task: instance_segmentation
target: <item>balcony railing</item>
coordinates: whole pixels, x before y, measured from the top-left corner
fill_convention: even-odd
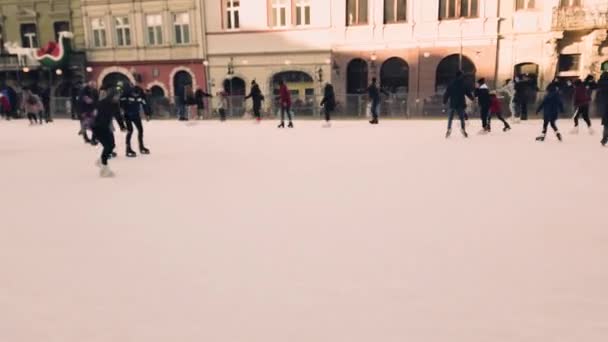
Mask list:
[[[4,54],[0,54],[0,71],[13,70],[18,69],[19,67],[19,63],[18,56],[14,55]]]
[[[561,8],[558,7],[553,9],[552,28],[555,30],[582,30],[600,28],[608,28],[608,2],[603,2],[605,3],[582,6],[565,7]]]

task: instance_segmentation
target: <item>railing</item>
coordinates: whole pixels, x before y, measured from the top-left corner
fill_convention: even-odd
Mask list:
[[[608,28],[608,1],[601,4],[597,4],[581,6],[563,7],[564,8],[557,7],[553,9],[552,28],[555,30],[578,30],[600,28]]]
[[[3,54],[1,55],[0,56],[0,71],[15,70],[19,69],[19,61],[18,56],[14,55],[11,55]]]

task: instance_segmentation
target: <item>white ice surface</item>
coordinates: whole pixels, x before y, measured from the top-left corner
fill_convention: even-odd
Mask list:
[[[443,139],[445,121],[384,121],[374,128],[362,121],[337,121],[331,129],[320,128],[321,122],[298,121],[294,130],[277,130],[275,121],[256,126],[248,122],[205,122],[191,127],[174,121],[145,123],[149,156],[126,160],[122,133],[118,139],[119,158],[109,163],[118,176],[114,179],[99,179],[94,162],[99,150],[84,145],[76,134],[77,123],[63,120],[45,127],[28,127],[24,121],[0,122],[0,342],[503,342],[608,342],[608,149],[601,149],[598,135],[565,135],[565,142],[559,144],[551,133],[544,144],[534,142],[541,123],[534,121],[514,126],[514,131],[462,139],[456,130],[451,140]],[[566,132],[572,124],[562,119],[559,126]],[[474,121],[471,134],[480,127]]]

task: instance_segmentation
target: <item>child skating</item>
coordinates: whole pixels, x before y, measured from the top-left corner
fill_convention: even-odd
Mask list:
[[[555,85],[552,84],[547,87],[547,93],[543,99],[536,112],[538,114],[542,109],[543,113],[543,127],[542,134],[535,139],[541,142],[545,140],[546,135],[548,126],[550,125],[556,134],[557,139],[562,142],[562,136],[557,127],[556,123],[559,113],[564,113],[564,107],[561,99]]]
[[[579,118],[583,117],[582,118],[585,122],[588,128],[590,135],[594,133],[591,126],[591,122],[589,116],[589,110],[591,99],[591,93],[593,90],[580,80],[576,80],[574,84],[575,85],[574,94],[574,99],[575,111],[573,121],[574,119],[574,127],[571,133],[574,134],[578,134],[579,130]]]
[[[495,92],[490,92],[490,104],[488,122],[488,132],[492,131],[491,130],[491,120],[494,115],[504,124],[503,131],[506,132],[510,130],[511,128],[507,121],[506,121],[502,115],[502,106],[500,100]]]

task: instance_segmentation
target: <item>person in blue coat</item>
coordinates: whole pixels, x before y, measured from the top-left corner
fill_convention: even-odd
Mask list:
[[[537,141],[544,141],[546,136],[548,126],[550,124],[553,130],[554,130],[559,141],[562,141],[562,136],[557,127],[556,122],[558,118],[559,113],[564,113],[564,107],[557,88],[554,84],[550,84],[547,88],[547,92],[536,112],[537,114],[543,111],[543,130],[541,135],[536,138]]]

